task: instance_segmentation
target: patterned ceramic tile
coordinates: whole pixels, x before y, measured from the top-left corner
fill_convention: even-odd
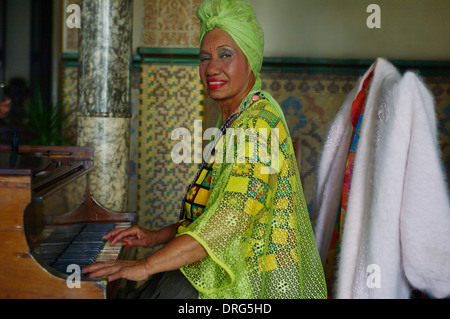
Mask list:
[[[200,80],[196,66],[180,66],[156,65],[150,66],[144,65],[142,72],[141,101],[140,113],[138,173],[138,207],[140,224],[155,230],[178,220],[181,202],[190,181],[196,172],[198,164],[185,163],[175,164],[171,157],[171,150],[178,141],[171,140],[171,135],[175,128],[186,128],[192,135],[194,120],[202,120],[203,104]],[[192,153],[196,146],[192,144]],[[197,146],[201,148],[201,144]]]
[[[189,48],[198,46],[199,24],[195,14],[197,8],[201,1],[195,0],[153,0],[144,2],[143,33],[142,46],[153,47],[182,47]]]

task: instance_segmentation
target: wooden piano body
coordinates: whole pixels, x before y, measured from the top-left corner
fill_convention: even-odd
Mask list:
[[[128,226],[136,222],[136,214],[109,211],[96,202],[89,189],[88,174],[93,168],[93,149],[84,147],[64,147],[20,146],[18,152],[11,153],[8,146],[0,146],[0,298],[81,298],[85,299],[98,298],[115,298],[125,281],[115,281],[109,284],[105,279],[81,278],[80,287],[69,288],[68,279],[73,273],[64,273],[55,269],[38,253],[44,232],[48,227],[56,229],[65,225],[101,223],[110,223]],[[134,249],[130,247],[120,247],[115,258],[129,260],[134,258]]]

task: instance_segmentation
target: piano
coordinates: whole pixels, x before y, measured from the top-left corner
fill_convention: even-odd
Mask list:
[[[22,146],[13,151],[9,145],[0,145],[0,244],[0,298],[31,299],[50,299],[54,298],[93,299],[120,298],[125,288],[126,280],[119,280],[108,283],[105,278],[88,278],[78,272],[83,267],[96,261],[107,260],[132,260],[135,256],[135,248],[118,245],[111,246],[101,239],[108,231],[118,227],[128,227],[136,223],[137,217],[136,212],[115,212],[107,209],[97,202],[93,196],[89,187],[89,173],[93,168],[93,149],[86,147]]]

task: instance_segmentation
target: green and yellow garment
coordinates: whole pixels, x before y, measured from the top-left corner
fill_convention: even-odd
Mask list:
[[[184,204],[185,219],[181,220],[178,235],[189,235],[196,239],[208,252],[207,257],[193,264],[184,267],[180,269],[199,292],[199,298],[229,299],[256,298],[326,298],[327,294],[322,265],[318,253],[305,201],[292,143],[285,121],[270,101],[263,97],[242,111],[229,129],[242,129],[245,133],[249,129],[258,133],[255,153],[255,139],[245,136],[245,161],[238,156],[244,154],[237,149],[237,143],[233,143],[233,162],[226,161],[228,133],[221,137],[216,148],[215,160],[202,167],[197,179],[188,192]],[[274,153],[271,147],[273,137],[278,139],[278,148]],[[278,167],[273,168],[274,158],[278,158]],[[265,129],[268,134],[259,134]],[[219,161],[217,154],[223,155]],[[265,172],[271,166],[273,170]]]

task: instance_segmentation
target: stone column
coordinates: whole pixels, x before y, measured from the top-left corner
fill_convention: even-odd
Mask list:
[[[94,197],[105,208],[116,211],[123,211],[127,210],[128,201],[130,129],[131,108],[130,101],[130,72],[132,60],[132,0],[81,0],[81,28],[79,32],[78,83],[78,136],[77,145],[94,147],[94,161],[95,169],[90,175],[90,187]]]

